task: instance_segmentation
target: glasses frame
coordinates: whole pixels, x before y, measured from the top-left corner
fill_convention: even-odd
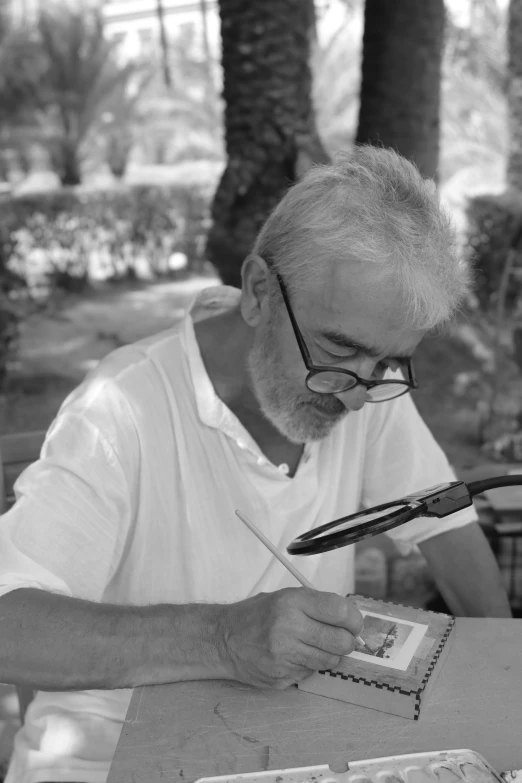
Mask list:
[[[418,388],[414,370],[410,359],[405,360],[404,364],[408,372],[408,381],[392,380],[380,380],[372,381],[362,378],[356,372],[334,366],[314,365],[312,359],[303,336],[299,328],[291,305],[286,287],[283,280],[278,272],[274,270],[301,354],[308,373],[305,382],[308,390],[321,394],[336,394],[344,392],[319,392],[309,387],[309,382],[315,375],[325,372],[335,372],[349,376],[355,379],[355,384],[344,391],[356,388],[360,384],[368,390],[381,385],[392,385],[405,386],[404,391],[389,398],[380,400],[367,399],[367,402],[374,403],[385,402],[399,397]]]

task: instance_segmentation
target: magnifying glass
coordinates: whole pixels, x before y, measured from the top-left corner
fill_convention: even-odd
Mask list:
[[[487,490],[507,486],[522,485],[522,474],[515,474],[490,478],[468,483],[458,481],[443,483],[424,490],[333,521],[313,529],[294,539],[287,547],[287,553],[294,555],[309,555],[321,553],[346,546],[395,528],[419,516],[442,518],[472,505],[472,497]]]

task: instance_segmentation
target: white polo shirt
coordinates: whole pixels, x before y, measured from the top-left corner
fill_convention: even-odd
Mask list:
[[[261,592],[297,585],[294,579],[235,516],[235,508],[249,515],[283,551],[294,537],[329,520],[455,478],[446,459],[417,412],[409,394],[386,403],[365,405],[361,411],[349,414],[326,440],[308,445],[293,479],[269,462],[237,418],[218,397],[203,365],[192,322],[236,302],[240,292],[222,287],[201,293],[192,313],[169,330],[116,351],[105,358],[63,404],[48,433],[40,460],[23,473],[16,484],[17,503],[0,521],[0,596],[18,587],[31,586],[97,602],[143,605],[156,603],[233,602]],[[19,731],[6,783],[40,783],[47,780],[105,783],[131,695],[130,689],[110,691],[38,692]],[[299,569],[319,589],[345,594],[354,590],[353,546],[317,556],[295,558]],[[477,519],[472,507],[442,520],[419,519],[389,533],[397,541],[410,545]]]

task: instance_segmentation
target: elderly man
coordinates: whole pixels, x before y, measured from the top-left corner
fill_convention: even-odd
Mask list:
[[[40,460],[17,481],[17,502],[0,524],[0,681],[33,685],[38,689],[17,739],[6,783],[39,783],[43,781],[105,782],[133,687],[192,679],[227,678],[262,687],[283,688],[332,665],[352,650],[363,621],[352,600],[341,597],[353,591],[353,547],[299,560],[299,567],[318,589],[296,588],[294,580],[233,514],[237,507],[252,517],[282,550],[296,535],[332,519],[454,477],[445,457],[420,418],[408,392],[415,386],[411,357],[426,332],[450,319],[469,288],[469,272],[456,251],[454,233],[430,182],[423,181],[415,168],[392,152],[363,146],[329,166],[317,167],[287,193],[264,226],[242,270],[242,289],[213,289],[196,303],[190,315],[165,332],[114,352],[67,398],[49,431]],[[420,546],[450,607],[456,614],[509,616],[509,608],[496,565],[471,509],[442,520],[418,519],[390,533],[402,546]]]

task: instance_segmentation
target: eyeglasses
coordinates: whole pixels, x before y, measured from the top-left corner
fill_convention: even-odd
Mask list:
[[[369,380],[362,378],[352,371],[336,367],[314,365],[304,339],[297,324],[290,302],[286,287],[279,273],[275,272],[276,276],[303,360],[308,372],[305,382],[308,389],[314,392],[322,394],[334,394],[343,392],[362,384],[366,389],[366,401],[375,403],[386,401],[400,396],[410,391],[418,388],[411,361],[406,358],[403,365],[408,374],[408,380]]]

